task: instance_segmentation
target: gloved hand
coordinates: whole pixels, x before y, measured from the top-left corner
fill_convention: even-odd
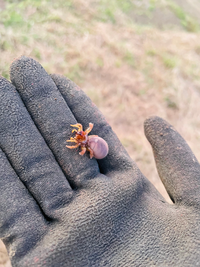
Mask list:
[[[186,143],[173,127],[159,117],[153,117],[145,121],[145,133],[152,146],[159,174],[174,204],[168,204],[149,181],[144,177],[136,165],[129,157],[103,116],[82,90],[69,80],[61,76],[55,75],[49,76],[37,62],[30,58],[22,57],[13,62],[11,69],[11,83],[0,77],[0,225],[0,236],[3,240],[8,250],[13,267],[29,267],[34,266],[63,267],[138,266],[200,266],[200,165]],[[90,122],[95,124],[91,134],[96,134],[105,139],[109,146],[109,155],[102,160],[90,159],[87,153],[83,156],[78,155],[78,149],[66,149],[66,141],[71,135],[71,124],[80,123],[86,128]]]

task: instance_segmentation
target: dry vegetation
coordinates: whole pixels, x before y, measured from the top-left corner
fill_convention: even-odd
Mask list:
[[[101,0],[47,1],[19,1],[19,3],[5,2],[0,1],[1,14],[0,21],[0,73],[9,79],[9,65],[17,57],[23,55],[30,56],[38,60],[49,73],[56,73],[63,74],[77,83],[91,98],[104,114],[130,155],[136,162],[144,174],[169,201],[167,194],[157,174],[150,145],[145,138],[143,131],[143,122],[149,115],[157,115],[169,121],[185,138],[196,155],[200,159],[200,44],[199,23],[191,14],[187,14],[178,4],[172,1],[127,1],[113,0],[108,2]],[[164,24],[164,28],[156,27],[151,15],[162,10],[173,13],[174,19],[172,24]],[[150,26],[138,25],[133,20],[139,16],[149,18]],[[6,266],[1,264],[1,250],[0,253],[0,266]]]

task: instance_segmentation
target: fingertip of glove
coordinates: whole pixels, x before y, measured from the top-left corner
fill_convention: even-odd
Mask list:
[[[144,129],[145,135],[150,143],[154,142],[155,140],[164,135],[164,132],[166,135],[166,130],[170,128],[168,127],[172,127],[165,120],[157,116],[152,116],[148,118],[147,118],[144,123]]]
[[[55,83],[58,84],[63,84],[64,81],[66,84],[66,81],[71,81],[62,75],[58,74],[50,74],[50,76]]]
[[[8,80],[4,77],[0,75],[0,83],[4,83],[6,80],[8,83]]]
[[[72,81],[68,78],[62,75],[56,74],[50,74],[50,76],[60,91],[61,93],[66,94],[67,91],[74,91],[74,92],[78,91],[82,91],[80,87],[78,86]]]
[[[11,82],[15,85],[15,80],[14,82],[16,74],[20,71],[21,67],[21,63],[24,62],[26,62],[31,59],[25,56],[21,56],[17,58],[12,62],[12,63],[10,67],[10,78]]]
[[[144,127],[145,133],[148,133],[148,131],[155,128],[156,127],[157,129],[158,125],[159,125],[165,121],[161,118],[157,116],[151,116],[145,120],[144,123]]]
[[[10,78],[13,83],[15,78],[17,74],[21,72],[23,70],[25,72],[30,69],[33,69],[33,66],[40,66],[42,69],[42,67],[37,61],[32,58],[24,56],[19,56],[21,57],[16,58],[12,63],[10,67]]]
[[[0,88],[4,88],[9,85],[10,87],[10,83],[11,84],[9,80],[8,80],[2,76],[0,76]]]
[[[63,77],[63,75],[57,74],[50,74],[50,77],[53,79],[62,79]]]
[[[31,60],[31,58],[25,56],[21,56],[17,58],[12,62],[12,63],[10,67],[10,72],[14,70],[12,69],[14,69],[18,66],[21,65],[22,62],[27,62]]]

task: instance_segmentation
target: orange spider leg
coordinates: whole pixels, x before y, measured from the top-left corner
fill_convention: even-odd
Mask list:
[[[77,140],[75,138],[71,137],[70,136],[70,140],[65,140],[68,142],[76,142],[77,144]]]
[[[76,148],[80,145],[77,141],[78,140],[76,140],[72,137],[71,136],[70,140],[65,140],[68,142],[73,142],[77,144],[73,146],[67,146],[66,144],[66,147],[71,149]]]
[[[80,144],[77,144],[73,146],[68,146],[66,145],[67,148],[73,149],[77,148]]]
[[[87,149],[83,146],[81,146],[81,152],[79,154],[83,156],[85,154],[86,150]]]
[[[94,156],[93,150],[88,147],[87,149],[90,153],[90,158],[91,160]]]
[[[89,126],[85,131],[88,135],[89,131],[90,133],[93,128],[93,123],[89,123]]]
[[[71,142],[78,143],[78,141],[72,137],[71,136],[70,140],[66,140],[66,142]]]
[[[83,131],[82,125],[80,123],[76,123],[78,124],[70,125],[70,126],[78,128],[78,130],[73,129],[72,132],[72,134],[75,130],[76,132],[79,131]]]

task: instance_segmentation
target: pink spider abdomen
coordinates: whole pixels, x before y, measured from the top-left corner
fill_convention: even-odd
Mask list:
[[[89,148],[93,151],[94,157],[97,159],[102,159],[107,156],[109,149],[108,150],[108,145],[106,141],[100,137],[91,135],[92,136],[88,136],[89,140],[88,139],[88,144]]]

